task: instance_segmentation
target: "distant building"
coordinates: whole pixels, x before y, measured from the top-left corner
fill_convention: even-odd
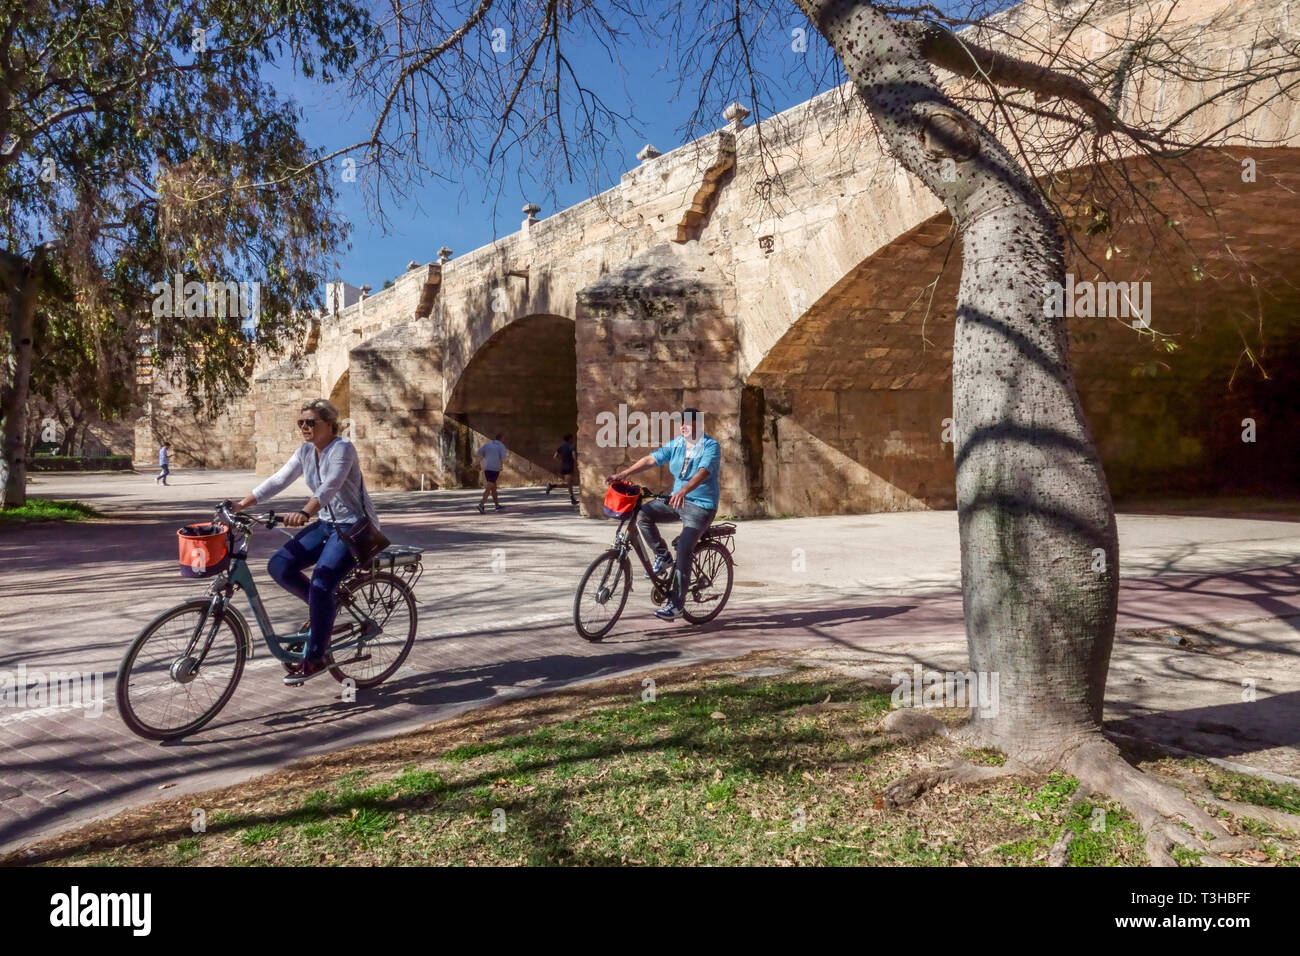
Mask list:
[[[325,308],[326,315],[336,316],[343,310],[359,301],[362,296],[362,289],[340,280],[326,283]]]

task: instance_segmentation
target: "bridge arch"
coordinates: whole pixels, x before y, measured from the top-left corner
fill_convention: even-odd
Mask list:
[[[506,485],[544,484],[556,466],[552,456],[563,435],[577,433],[577,373],[574,319],[553,313],[536,313],[514,319],[494,332],[471,356],[454,382],[449,382],[444,412],[444,458],[454,465],[458,481],[472,486],[478,483],[473,451],[501,431],[512,456],[501,478]]]
[[[1194,160],[1191,170],[1230,236],[1229,247],[1183,193],[1195,194],[1187,180],[1169,184],[1152,171],[1153,199],[1173,220],[1185,224],[1188,245],[1207,265],[1198,279],[1186,263],[1144,253],[1143,225],[1123,221],[1103,235],[1078,235],[1087,257],[1074,254],[1066,269],[1081,282],[1105,280],[1088,261],[1104,262],[1110,246],[1109,277],[1148,283],[1151,327],[1169,339],[1158,338],[1120,318],[1079,315],[1068,319],[1075,382],[1117,498],[1218,492],[1269,493],[1300,488],[1300,471],[1287,436],[1300,433],[1300,289],[1291,278],[1300,268],[1300,241],[1288,223],[1290,212],[1270,199],[1278,190],[1243,186],[1240,164],[1227,154],[1209,153]],[[792,322],[746,375],[741,427],[749,493],[769,513],[811,514],[950,507],[954,498],[954,469],[944,421],[951,415],[953,312],[960,272],[960,248],[950,249],[950,222],[941,212],[869,255]],[[1292,191],[1300,186],[1300,148],[1250,149],[1261,177]],[[1145,175],[1141,160],[1129,160],[1129,174],[1140,183]],[[1247,419],[1257,422],[1253,441],[1242,441]],[[1067,213],[1082,205],[1066,191]]]
[[[350,369],[345,369],[331,388],[328,400],[338,408],[340,420],[350,419]]]

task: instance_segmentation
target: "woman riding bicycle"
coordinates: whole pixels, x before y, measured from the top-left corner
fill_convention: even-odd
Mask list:
[[[338,436],[340,416],[336,407],[324,398],[303,403],[297,424],[305,441],[283,468],[238,503],[240,511],[273,498],[302,474],[313,495],[301,510],[284,516],[284,524],[298,528],[323,511],[326,517],[299,533],[270,559],[267,570],[275,581],[309,605],[310,629],[302,665],[284,678],[286,684],[297,685],[327,670],[326,656],[337,609],[333,592],[356,563],[344,534],[366,519],[378,530],[379,521],[365,488],[355,446]],[[315,569],[309,582],[302,570],[314,564]]]
[[[671,464],[674,480],[673,490],[668,502],[650,500],[642,507],[637,524],[643,538],[656,554],[652,573],[659,574],[673,558],[655,524],[670,521],[682,521],[683,530],[678,540],[672,592],[667,601],[654,615],[660,619],[671,620],[682,614],[686,583],[685,578],[697,542],[710,525],[718,509],[719,495],[720,449],[718,443],[703,432],[702,413],[693,407],[682,411],[681,435],[623,470],[608,477],[607,482],[621,481],[646,468]]]

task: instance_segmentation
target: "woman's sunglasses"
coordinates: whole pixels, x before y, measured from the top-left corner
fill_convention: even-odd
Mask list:
[[[296,423],[300,429],[307,428],[313,428],[320,421],[316,419],[301,419]]]

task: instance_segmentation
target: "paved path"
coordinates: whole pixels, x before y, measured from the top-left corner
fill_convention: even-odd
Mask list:
[[[905,646],[924,661],[926,647],[963,638],[955,513],[933,512],[743,522],[737,541],[736,589],[725,615],[704,629],[659,622],[649,615],[648,589],[636,583],[622,622],[601,645],[584,642],[570,626],[573,591],[583,567],[610,541],[613,523],[578,519],[561,492],[506,491],[507,512],[478,516],[472,492],[384,493],[375,496],[391,539],[430,548],[418,591],[421,625],[416,647],[402,670],[386,684],[343,703],[336,683],[325,678],[298,689],[283,687],[280,666],[259,643],[234,699],[214,722],[193,738],[169,744],[142,741],[125,731],[112,702],[112,678],[126,645],[155,614],[202,588],[176,573],[175,528],[207,515],[212,501],[245,493],[256,481],[249,472],[179,472],[165,489],[146,475],[39,476],[32,493],[81,499],[102,508],[110,517],[84,524],[0,530],[0,671],[103,673],[105,705],[98,717],[76,709],[0,709],[0,851],[39,835],[152,798],[237,782],[301,756],[385,737],[502,697],[651,668],[772,648]],[[1300,616],[1300,525],[1289,521],[1121,516],[1121,628]],[[262,579],[273,620],[301,619],[302,607]],[[251,549],[258,573],[284,537],[261,531]],[[1300,651],[1287,630],[1273,642]]]

